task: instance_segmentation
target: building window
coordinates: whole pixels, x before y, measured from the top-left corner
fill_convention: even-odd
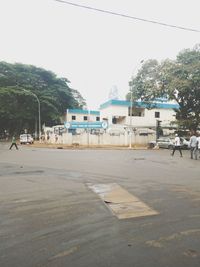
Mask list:
[[[85,116],[83,117],[84,121],[87,121],[89,119],[87,118],[89,117]]]
[[[100,121],[100,117],[96,117],[96,121]]]
[[[74,115],[72,115],[72,120],[76,120],[76,116]]]
[[[112,124],[117,124],[117,119],[118,118],[114,117],[112,119]]]
[[[145,115],[145,110],[142,108],[137,108],[133,107],[132,110],[132,115],[131,113],[131,109],[129,108],[128,112],[129,116],[140,117],[144,117]]]
[[[160,112],[155,112],[155,118],[160,118]]]

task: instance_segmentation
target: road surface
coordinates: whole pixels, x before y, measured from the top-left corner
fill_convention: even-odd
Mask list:
[[[131,150],[127,149],[119,150],[93,150],[36,148],[29,146],[20,146],[18,150],[8,150],[9,144],[0,144],[0,266],[5,267],[118,267],[200,267],[200,159],[194,160],[189,159],[189,151],[183,151],[183,158],[180,158],[177,151],[172,158],[168,150]],[[146,206],[155,211],[155,215],[145,215],[121,219],[110,207],[120,201],[127,203],[128,199],[136,199],[136,204]],[[120,188],[118,192],[122,192],[120,200],[103,201],[106,195],[99,191],[90,189],[113,184]],[[121,206],[121,211],[127,209]],[[109,196],[116,197],[116,193]]]

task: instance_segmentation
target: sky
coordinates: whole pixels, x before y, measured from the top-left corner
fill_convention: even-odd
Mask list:
[[[117,88],[119,99],[124,99],[129,89],[128,83],[132,76],[136,75],[137,71],[141,66],[141,60],[156,59],[160,61],[168,58],[175,59],[178,53],[184,49],[188,48],[192,49],[200,40],[200,32],[191,32],[126,18],[93,11],[61,3],[54,0],[0,0],[0,60],[12,63],[16,62],[33,65],[53,71],[59,77],[67,77],[70,81],[70,87],[79,91],[86,101],[88,109],[97,110],[101,104],[107,101],[109,97],[109,93],[113,88]],[[200,18],[199,14],[200,6],[200,0],[75,0],[71,0],[71,2],[141,18],[200,30]]]

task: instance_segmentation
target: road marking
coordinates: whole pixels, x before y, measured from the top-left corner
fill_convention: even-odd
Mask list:
[[[89,185],[89,188],[99,195],[99,196],[107,205],[115,216],[116,216],[120,219],[133,218],[147,216],[153,215],[157,215],[159,213],[158,212],[152,209],[139,199],[131,194],[127,191],[115,183],[111,183],[113,184],[103,184]]]
[[[72,247],[72,248],[62,252],[50,258],[50,260],[53,260],[59,258],[68,256],[73,253],[77,251],[78,247]]]

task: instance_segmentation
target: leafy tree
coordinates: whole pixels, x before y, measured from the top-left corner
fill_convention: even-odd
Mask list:
[[[157,98],[164,98],[175,101],[179,104],[179,108],[176,112],[179,125],[187,128],[196,130],[200,125],[200,46],[198,45],[191,49],[186,49],[178,54],[176,60],[165,60],[159,64],[156,60],[149,60],[145,62],[135,78],[132,81],[133,87],[132,87],[134,98],[140,99],[150,104]]]
[[[41,122],[50,125],[60,123],[61,116],[64,114],[67,108],[81,108],[85,105],[85,101],[81,95],[77,90],[72,89],[68,86],[69,82],[66,78],[58,78],[53,72],[30,65],[18,64],[20,63],[12,64],[4,62],[0,62],[0,124],[1,126],[0,131],[3,132],[8,129],[10,133],[14,132],[19,133],[25,128],[33,132],[38,118],[38,103],[35,95],[37,96],[40,102],[41,110]]]

